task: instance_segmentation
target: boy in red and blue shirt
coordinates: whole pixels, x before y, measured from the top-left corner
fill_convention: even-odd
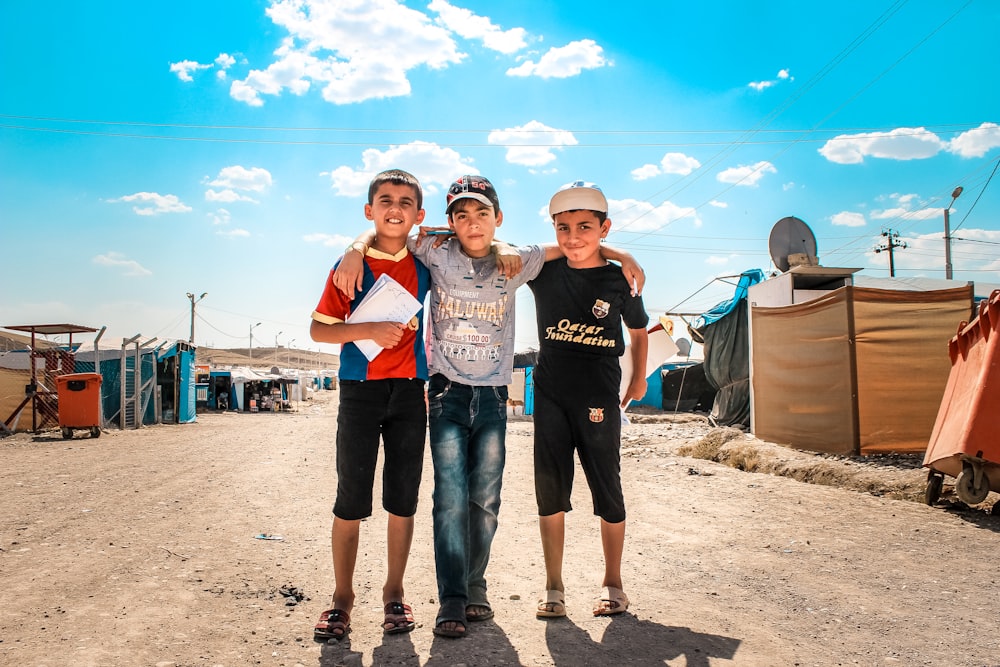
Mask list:
[[[364,216],[374,223],[376,235],[370,247],[362,243],[351,245],[365,256],[363,287],[350,299],[334,286],[332,269],[312,319],[310,334],[314,341],[341,345],[339,379],[340,398],[336,442],[337,492],[331,538],[335,583],[332,607],[323,612],[313,631],[316,638],[342,640],[350,631],[350,616],[356,599],[353,584],[361,521],[372,514],[373,488],[380,438],[384,449],[382,506],[388,513],[387,542],[387,575],[383,590],[384,617],[383,628],[387,634],[411,631],[415,626],[411,607],[404,602],[403,578],[411,546],[423,460],[426,425],[425,383],[428,375],[422,327],[422,309],[408,322],[347,323],[349,316],[383,273],[391,276],[422,304],[430,285],[429,271],[405,247],[410,230],[423,221],[422,192],[417,178],[399,169],[379,173],[371,182]],[[384,349],[370,362],[354,342],[369,339]]]

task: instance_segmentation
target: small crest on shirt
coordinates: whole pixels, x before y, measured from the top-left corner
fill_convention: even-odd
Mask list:
[[[419,320],[415,315],[407,324],[408,329],[412,331],[417,331],[419,328]]]
[[[605,318],[609,313],[610,303],[597,298],[592,308],[592,313],[598,318]]]
[[[596,423],[600,423],[604,421],[604,408],[602,407],[595,408],[593,407],[588,408],[589,412],[589,421]]]

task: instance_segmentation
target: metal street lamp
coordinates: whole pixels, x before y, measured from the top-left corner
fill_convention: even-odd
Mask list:
[[[196,299],[193,293],[187,293],[186,295],[189,299],[191,303],[190,308],[190,334],[189,343],[194,344],[194,331],[195,309],[195,304],[207,296],[207,292],[204,292]]]
[[[294,343],[296,339],[293,338],[286,343],[286,362],[290,367],[291,363],[291,353],[292,343]]]
[[[951,247],[950,224],[950,210],[957,198],[963,193],[963,186],[957,186],[952,193],[952,199],[948,207],[944,209],[944,229],[945,251],[945,276],[948,280],[952,279],[953,272],[952,270]]]
[[[258,323],[250,325],[249,330],[250,339],[248,352],[249,359],[252,363],[252,347],[253,335],[252,333],[254,328],[260,326],[262,322],[258,322]]]
[[[275,340],[274,353],[275,363],[278,363],[279,359],[278,355],[279,347],[278,337],[284,332],[280,330],[275,336]]]

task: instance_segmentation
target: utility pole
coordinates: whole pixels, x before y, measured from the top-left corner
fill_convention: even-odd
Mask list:
[[[946,279],[951,280],[953,276],[952,266],[951,251],[950,218],[950,210],[956,199],[963,193],[963,187],[959,186],[954,189],[952,193],[952,199],[948,207],[944,209],[944,230],[945,252],[945,275]]]
[[[186,295],[189,299],[191,303],[190,306],[190,334],[189,343],[193,345],[194,343],[194,331],[195,309],[195,304],[204,298],[208,292],[204,292],[196,299],[193,293],[187,293]]]
[[[895,277],[894,260],[894,248],[906,249],[907,245],[905,242],[898,241],[899,234],[890,229],[881,233],[881,235],[886,238],[886,242],[874,248],[875,253],[879,253],[887,250],[889,254],[890,277]]]
[[[252,362],[252,345],[253,337],[252,332],[255,327],[260,326],[261,322],[250,325],[249,330],[249,345],[248,354],[250,362]]]

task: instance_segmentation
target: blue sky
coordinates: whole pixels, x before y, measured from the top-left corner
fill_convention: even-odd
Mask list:
[[[191,294],[208,293],[196,306],[195,343],[220,347],[247,346],[253,328],[254,345],[322,349],[308,338],[308,322],[329,269],[352,237],[368,227],[362,213],[368,179],[383,168],[399,167],[415,173],[424,185],[428,224],[444,224],[444,189],[462,173],[483,173],[497,185],[505,218],[499,236],[517,245],[554,239],[544,210],[553,191],[578,178],[599,183],[611,201],[612,244],[632,252],[648,271],[645,304],[653,317],[669,311],[699,312],[730,296],[731,286],[712,279],[754,268],[773,270],[767,236],[778,219],[796,215],[813,228],[822,265],[861,268],[864,275],[888,276],[888,254],[873,251],[890,229],[908,246],[894,253],[897,276],[944,277],[943,212],[956,185],[965,188],[951,210],[954,278],[1000,284],[1000,183],[991,180],[1000,158],[1000,64],[994,45],[1000,22],[1000,4],[991,0],[911,0],[627,3],[610,10],[608,3],[313,1],[136,3],[110,0],[99,2],[4,3],[0,10],[0,200],[3,258],[0,325],[70,323],[107,328],[105,343],[132,336],[188,339]],[[519,293],[518,347],[534,344],[533,305],[527,289]]]

